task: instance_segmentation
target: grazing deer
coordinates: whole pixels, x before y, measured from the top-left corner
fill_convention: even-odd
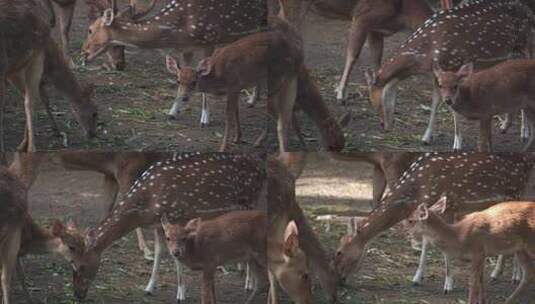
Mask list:
[[[274,21],[273,30],[254,34],[248,36],[217,50],[213,55],[202,60],[196,70],[190,67],[180,68],[175,60],[171,56],[167,56],[167,67],[170,73],[176,75],[179,86],[177,98],[186,103],[194,91],[213,94],[225,94],[227,98],[225,130],[220,151],[225,151],[228,143],[231,123],[235,125],[235,136],[233,141],[237,143],[241,142],[241,130],[239,120],[239,94],[242,89],[253,86],[262,81],[268,81],[270,89],[268,100],[268,112],[276,119],[279,138],[279,146],[281,151],[287,151],[288,141],[288,131],[292,123],[292,115],[297,92],[297,75],[298,69],[303,63],[303,55],[300,39],[287,24],[282,21]]]
[[[346,278],[351,272],[358,269],[366,253],[369,242],[381,233],[403,220],[408,218],[420,203],[430,205],[435,202],[442,196],[447,196],[451,202],[449,210],[444,216],[446,221],[451,222],[456,215],[484,209],[503,200],[521,198],[525,191],[530,174],[535,162],[532,156],[528,154],[512,153],[492,154],[470,153],[428,153],[415,161],[377,207],[370,214],[367,218],[357,223],[352,232],[344,236],[340,241],[334,262],[337,269],[342,279]],[[423,278],[427,242],[424,238],[420,260],[420,267],[412,281],[416,284],[420,284]],[[452,288],[453,282],[449,268],[449,260],[446,255],[446,273],[445,292],[449,292]]]
[[[520,284],[508,298],[504,304],[514,303],[521,293],[535,277],[535,269],[531,260],[535,255],[535,202],[502,202],[482,211],[469,214],[453,225],[445,222],[440,215],[446,213],[448,206],[448,200],[445,195],[429,208],[426,204],[420,204],[414,213],[418,222],[417,227],[427,238],[447,255],[451,257],[471,260],[469,297],[468,303],[486,303],[484,270],[486,256],[501,254],[514,254],[522,270],[522,278]]]
[[[535,91],[533,87],[535,83],[535,60],[510,60],[486,70],[476,73],[472,63],[464,65],[456,72],[443,71],[438,65],[433,69],[439,86],[442,99],[456,112],[461,114],[469,119],[476,119],[480,121],[479,151],[492,151],[492,119],[494,115],[511,113],[523,110],[528,120],[531,130],[531,137],[523,150],[533,150],[533,128],[535,124]],[[503,75],[507,76],[508,81],[503,81]]]
[[[456,70],[464,64],[469,62],[473,62],[481,65],[504,60],[511,57],[520,51],[528,49],[531,23],[531,11],[523,4],[516,0],[499,0],[497,1],[477,1],[437,13],[416,30],[400,48],[394,57],[386,61],[377,73],[368,69],[366,76],[369,87],[370,103],[379,115],[384,130],[391,130],[393,123],[393,118],[396,99],[396,87],[399,82],[413,75],[429,74],[432,70],[434,64],[438,64],[445,70]],[[437,108],[440,100],[439,89],[435,80],[430,119],[422,141],[427,144],[431,143]],[[455,136],[453,149],[459,151],[462,147],[462,135],[458,125],[458,114],[454,113]],[[477,18],[477,23],[472,22],[472,18]]]
[[[35,153],[16,153],[13,161],[9,168],[0,167],[0,210],[0,265],[2,269],[2,292],[4,304],[10,304],[10,285],[16,268],[19,272],[18,275],[21,280],[27,299],[32,300],[24,282],[24,276],[17,258],[28,254],[58,254],[69,260],[71,253],[68,245],[60,240],[59,234],[65,234],[64,227],[58,220],[54,223],[52,232],[45,230],[36,224],[28,212],[27,194],[37,175],[39,165],[44,155]]]
[[[179,261],[193,270],[202,270],[202,280],[201,303],[216,303],[214,276],[218,266],[232,262],[247,261],[254,278],[254,284],[253,291],[248,297],[245,303],[253,303],[262,291],[267,291],[268,287],[266,254],[267,220],[267,213],[262,211],[236,211],[225,214],[213,219],[204,221],[200,218],[191,219],[185,226],[178,224],[171,224],[164,213],[162,220],[162,225],[167,241],[167,246],[172,256]]]
[[[96,227],[86,234],[86,241],[77,247],[78,255],[72,259],[75,297],[79,299],[84,298],[99,269],[102,253],[116,240],[138,227],[157,225],[164,214],[173,222],[199,217],[211,217],[235,210],[250,209],[261,202],[265,178],[265,173],[260,161],[256,157],[240,154],[214,153],[186,153],[177,155],[169,160],[158,162],[145,171],[122,200],[117,204],[112,212]],[[155,260],[159,258],[162,249],[157,247],[155,251]]]
[[[295,303],[311,303],[311,276],[306,265],[308,261],[319,278],[321,285],[327,294],[329,303],[335,303],[337,299],[337,275],[328,260],[327,255],[323,247],[298,204],[295,195],[295,178],[281,161],[275,158],[269,158],[267,162],[267,197],[269,219],[268,242],[268,262],[270,273],[270,281],[273,286],[275,279]],[[272,303],[276,304],[275,287],[270,288]],[[296,228],[289,227],[293,221]]]
[[[184,1],[171,0],[165,5],[158,14],[146,19],[137,21],[127,17],[124,10],[117,15],[111,8],[105,10],[102,17],[97,19],[90,27],[88,36],[83,46],[83,53],[89,62],[112,46],[116,45],[155,49],[168,48],[181,49],[204,48],[234,41],[249,34],[257,32],[266,27],[267,19],[266,15],[267,9],[264,1],[258,0],[230,3],[226,2],[214,3],[209,0],[194,1],[190,0]]]
[[[372,164],[374,168],[372,186],[373,192],[371,204],[372,208],[376,207],[381,201],[385,193],[387,184],[390,189],[392,189],[403,173],[407,170],[414,160],[420,156],[420,154],[407,152],[408,153],[398,152],[391,153],[385,152],[353,152],[349,153],[330,153],[331,158],[339,161],[366,162]]]
[[[30,151],[35,151],[34,134],[32,116],[33,103],[40,100],[40,85],[43,72],[51,79],[55,86],[71,99],[73,113],[88,137],[94,137],[96,133],[97,108],[90,100],[91,88],[83,89],[80,85],[60,54],[50,35],[48,27],[38,16],[31,13],[35,7],[30,3],[18,2],[0,2],[1,9],[0,22],[5,23],[3,38],[4,51],[7,55],[7,66],[4,70],[8,80],[24,94],[25,98],[26,125],[25,138],[20,147],[27,145]]]

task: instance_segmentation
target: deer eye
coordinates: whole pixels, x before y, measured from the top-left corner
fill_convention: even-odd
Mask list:
[[[74,251],[77,249],[73,246],[70,246],[68,247],[70,251]]]
[[[88,33],[90,36],[93,32],[92,29],[88,29]]]

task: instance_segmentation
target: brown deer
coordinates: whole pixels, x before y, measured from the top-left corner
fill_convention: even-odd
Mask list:
[[[370,96],[370,103],[380,116],[381,124],[385,130],[391,130],[393,123],[393,118],[396,99],[396,87],[399,82],[413,75],[428,74],[432,72],[434,64],[438,64],[445,70],[456,70],[465,63],[472,62],[482,65],[504,60],[523,50],[527,52],[529,44],[531,12],[521,1],[511,0],[501,0],[497,1],[477,1],[437,13],[416,30],[400,48],[394,57],[386,61],[377,73],[370,70],[366,73]],[[431,143],[437,108],[440,98],[438,86],[435,81],[431,113],[428,126],[422,140],[426,144]],[[462,135],[458,125],[458,114],[454,113],[455,136],[453,149],[459,151],[462,147]],[[471,22],[472,18],[478,18],[478,23]]]
[[[276,119],[279,138],[279,146],[281,151],[287,151],[288,139],[288,130],[292,123],[292,115],[297,92],[297,75],[298,69],[303,63],[303,55],[300,40],[286,23],[274,20],[273,30],[248,36],[217,50],[213,55],[202,60],[197,69],[188,67],[180,68],[175,60],[171,57],[167,56],[167,69],[176,76],[179,86],[177,98],[186,103],[194,91],[213,94],[226,94],[227,100],[225,130],[220,152],[226,150],[229,137],[231,123],[235,126],[234,143],[241,143],[241,130],[239,120],[239,107],[238,103],[240,91],[245,88],[253,86],[262,81],[268,81],[270,89],[268,96],[268,112]]]
[[[384,38],[404,30],[415,30],[434,13],[427,0],[376,1],[372,0],[350,0],[346,1],[332,0],[312,0],[310,4],[311,9],[318,15],[328,18],[351,21],[347,46],[345,67],[339,84],[336,90],[338,100],[343,101],[346,97],[346,87],[353,68],[366,41],[370,49],[372,65],[376,70],[380,67],[383,53]]]
[[[267,254],[266,242],[267,234],[267,213],[263,211],[234,211],[209,220],[203,220],[199,218],[192,219],[185,226],[170,223],[166,216],[162,216],[162,224],[167,242],[167,246],[172,256],[191,269],[202,271],[202,280],[201,303],[216,303],[214,277],[218,266],[233,262],[247,261],[255,280],[253,291],[248,297],[245,303],[251,303],[258,299],[259,293],[268,289],[266,253]]]
[[[267,160],[267,197],[269,221],[268,242],[268,262],[272,284],[275,279],[295,303],[308,303],[312,300],[310,286],[312,278],[306,267],[307,260],[319,278],[321,284],[327,295],[329,303],[335,303],[337,299],[337,275],[328,260],[327,255],[323,247],[298,204],[295,195],[295,178],[283,162],[276,158],[272,157]],[[291,221],[295,222],[296,226],[294,233],[298,238],[293,238],[294,248],[285,254],[283,244],[288,242],[288,234],[283,234]],[[276,303],[275,289],[271,288],[271,299]],[[283,264],[286,260],[288,265]]]
[[[85,298],[89,287],[98,271],[102,254],[113,242],[138,227],[151,226],[160,222],[160,218],[165,214],[170,221],[188,220],[197,217],[211,217],[234,210],[251,209],[262,197],[262,189],[264,188],[265,174],[260,160],[255,157],[241,154],[213,153],[184,153],[167,160],[156,163],[146,170],[134,184],[125,197],[103,221],[86,235],[86,241],[77,247],[78,255],[72,259],[75,296],[79,299]]]
[[[468,63],[455,72],[443,71],[438,65],[433,69],[439,86],[442,99],[456,112],[470,119],[476,119],[480,121],[479,151],[492,151],[492,119],[494,115],[511,113],[523,110],[528,120],[531,130],[535,125],[535,91],[532,87],[535,83],[535,60],[511,60],[474,74],[474,67],[472,63]],[[530,131],[531,137],[523,150],[533,150],[533,130]],[[508,81],[503,82],[503,75],[507,75]]]
[[[69,245],[61,240],[60,235],[66,235],[65,228],[59,221],[55,221],[51,233],[37,225],[28,212],[28,205],[27,194],[37,175],[38,167],[45,155],[34,153],[16,153],[14,159],[9,168],[0,167],[0,195],[2,199],[0,205],[0,249],[0,265],[2,269],[2,292],[4,304],[10,304],[10,286],[15,270],[19,271],[18,275],[28,300],[32,299],[24,283],[24,274],[17,258],[29,254],[58,254],[68,260],[71,255]]]
[[[421,204],[414,213],[418,222],[417,227],[427,238],[447,255],[451,257],[471,260],[469,298],[467,303],[486,303],[484,274],[485,258],[490,255],[505,254],[514,254],[522,270],[522,278],[520,284],[508,298],[504,304],[516,303],[515,301],[533,280],[535,276],[535,269],[531,260],[535,254],[535,202],[502,202],[482,211],[469,214],[453,225],[445,222],[440,215],[446,213],[448,206],[446,195],[429,208],[425,204]]]
[[[334,260],[335,266],[343,279],[350,273],[358,269],[366,253],[369,242],[378,235],[401,221],[408,218],[420,203],[430,205],[437,201],[441,196],[447,196],[451,203],[448,211],[444,216],[446,221],[452,222],[455,216],[483,209],[506,199],[518,199],[522,197],[535,162],[532,156],[528,154],[511,153],[493,154],[469,153],[429,153],[417,159],[405,173],[391,191],[371,213],[367,218],[357,223],[354,230],[342,238]],[[452,278],[449,269],[449,261],[446,257],[446,274],[445,291],[449,292],[452,288]],[[422,281],[424,268],[414,276],[413,282],[418,285]],[[424,237],[421,260],[425,260],[426,246],[427,242]]]
[[[32,118],[32,106],[34,102],[40,100],[40,85],[43,72],[51,79],[55,86],[71,99],[74,115],[89,138],[96,135],[97,108],[90,100],[91,88],[83,89],[80,85],[60,54],[50,35],[48,27],[40,18],[32,12],[35,7],[30,3],[20,1],[10,2],[2,1],[0,5],[2,7],[0,18],[5,30],[3,36],[4,42],[0,44],[4,48],[3,52],[7,55],[7,65],[4,71],[4,76],[16,87],[22,92],[25,97],[26,127],[25,138],[20,147],[27,145],[30,151],[35,151],[34,134]]]

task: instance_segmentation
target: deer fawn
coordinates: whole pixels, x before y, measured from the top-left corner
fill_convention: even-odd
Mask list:
[[[1,9],[0,22],[5,23],[6,30],[3,35],[4,42],[0,43],[7,55],[7,66],[4,70],[4,76],[16,87],[22,92],[25,97],[26,126],[25,137],[20,147],[28,145],[29,151],[35,151],[34,132],[32,113],[33,103],[40,100],[40,87],[43,71],[52,80],[55,86],[71,99],[74,115],[88,137],[94,137],[96,133],[97,108],[89,99],[92,91],[90,87],[83,89],[65,62],[50,35],[48,27],[40,18],[32,12],[35,8],[34,4],[18,2],[0,3]]]
[[[334,262],[337,270],[343,280],[351,272],[358,269],[366,252],[370,241],[378,235],[401,221],[408,218],[420,203],[430,205],[444,195],[451,199],[451,207],[445,215],[445,220],[451,222],[456,214],[465,214],[472,211],[481,210],[506,199],[520,199],[523,195],[535,161],[531,155],[515,153],[492,154],[470,153],[454,154],[442,153],[429,153],[417,159],[403,175],[399,181],[383,199],[380,205],[375,208],[366,219],[358,222],[354,230],[341,239]],[[426,248],[427,242],[424,237],[419,268],[412,282],[417,284],[421,283],[425,266]],[[446,273],[445,292],[451,291],[453,282],[449,268],[449,263],[446,263]]]
[[[522,109],[527,117],[531,129],[535,126],[535,91],[533,87],[535,83],[535,60],[510,60],[486,70],[474,74],[474,66],[470,63],[463,66],[456,72],[443,71],[438,65],[434,67],[436,77],[442,98],[453,110],[471,119],[478,119],[480,123],[479,151],[492,151],[492,119],[493,115],[516,112]],[[524,149],[533,150],[533,129],[530,138]],[[507,75],[508,81],[503,82],[503,75]]]
[[[177,99],[187,102],[194,91],[215,94],[226,94],[227,100],[225,130],[220,152],[226,150],[231,124],[234,123],[235,129],[234,143],[241,143],[241,130],[239,120],[239,107],[238,102],[240,91],[245,88],[253,86],[262,81],[270,82],[270,91],[268,103],[268,110],[273,117],[277,119],[280,151],[287,151],[288,137],[288,131],[291,124],[293,109],[297,92],[297,72],[302,63],[303,58],[300,40],[293,32],[288,25],[281,21],[274,25],[275,29],[271,31],[253,34],[217,50],[213,55],[202,60],[197,69],[188,67],[180,68],[175,60],[171,56],[167,56],[167,67],[170,73],[176,75],[179,86]]]
[[[200,218],[191,219],[185,226],[178,224],[171,224],[165,215],[162,218],[162,224],[167,241],[168,248],[173,257],[193,270],[199,270],[203,272],[202,294],[201,303],[216,303],[215,294],[214,275],[218,266],[226,264],[230,262],[247,261],[255,279],[252,293],[245,303],[251,303],[257,299],[259,293],[268,289],[266,256],[267,218],[266,212],[258,211],[237,211],[228,213],[213,219],[204,221]]]
[[[98,271],[102,254],[113,242],[138,227],[151,226],[159,223],[164,214],[173,222],[199,217],[211,217],[234,210],[249,209],[261,202],[265,176],[260,160],[255,157],[241,154],[211,153],[187,153],[177,155],[170,159],[156,163],[144,172],[123,199],[117,204],[112,212],[96,227],[86,234],[85,241],[76,247],[77,255],[73,258],[74,284],[75,296],[79,299],[85,298],[88,290]],[[155,261],[158,257],[161,252],[155,252]]]
[[[530,10],[521,1],[511,0],[500,0],[498,1],[476,1],[468,4],[457,6],[450,10],[439,12],[425,22],[419,29],[414,32],[400,48],[394,57],[386,61],[376,73],[370,70],[366,74],[368,84],[371,105],[379,114],[382,126],[386,131],[392,128],[396,97],[396,87],[399,82],[411,76],[430,73],[434,63],[438,63],[446,70],[456,70],[465,63],[470,62],[485,64],[501,61],[511,57],[521,49],[528,49],[531,24]],[[435,80],[430,119],[422,141],[427,144],[431,143],[436,114],[436,110],[440,100],[439,89]],[[462,135],[458,125],[458,115],[454,113],[455,136],[453,149],[459,151],[462,147]],[[478,23],[471,23],[472,16],[477,16]]]
[[[434,244],[449,256],[459,258],[466,258],[471,260],[470,278],[469,303],[486,303],[484,272],[485,258],[490,255],[503,254],[514,254],[522,269],[522,278],[519,285],[505,302],[507,304],[513,303],[535,276],[535,270],[531,260],[535,253],[535,224],[533,220],[535,216],[535,202],[503,202],[482,211],[469,214],[453,225],[447,223],[440,217],[448,208],[447,197],[443,197],[429,208],[424,204],[419,205],[415,213],[418,229]]]

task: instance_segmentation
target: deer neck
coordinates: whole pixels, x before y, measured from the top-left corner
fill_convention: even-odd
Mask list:
[[[9,171],[13,174],[18,177],[21,182],[28,188],[32,185],[36,178],[38,173],[38,169],[41,162],[42,155],[36,152],[24,153],[18,152],[14,154],[14,159],[12,163],[9,168]]]
[[[59,253],[62,244],[62,240],[58,237],[53,236],[51,233],[37,225],[33,220],[29,219],[27,221],[25,236],[22,242],[21,246],[23,254],[31,254],[40,255],[52,253]]]
[[[425,73],[425,69],[423,59],[425,59],[424,55],[409,51],[405,51],[392,58],[385,62],[378,72],[377,75],[376,85],[379,87],[385,87],[389,84],[396,83],[414,75]]]
[[[454,225],[451,225],[447,223],[439,216],[431,212],[430,211],[429,217],[426,221],[422,223],[423,227],[422,234],[428,239],[436,246],[443,250],[446,250],[454,248],[458,248],[458,243],[459,243],[457,230]]]
[[[155,222],[157,221],[153,218],[156,214],[150,214],[150,209],[143,213],[143,210],[137,208],[138,203],[128,199],[119,202],[112,212],[92,231],[91,242],[89,246],[95,252],[101,253],[106,249],[114,242],[138,227]]]
[[[45,76],[52,81],[55,87],[67,97],[72,103],[77,103],[83,100],[83,93],[82,88],[76,77],[70,68],[60,52],[54,41],[50,40],[46,42]]]

